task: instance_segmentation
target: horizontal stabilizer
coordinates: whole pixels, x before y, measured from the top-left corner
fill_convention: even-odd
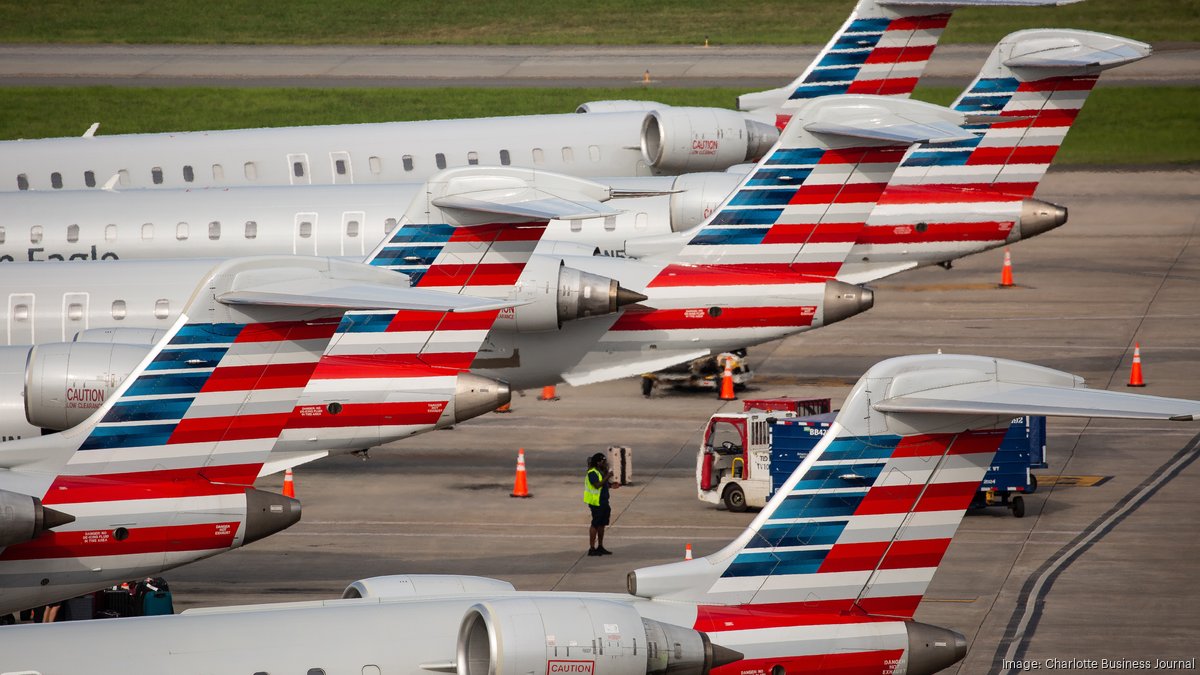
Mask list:
[[[329,456],[329,452],[324,450],[309,452],[287,452],[276,450],[271,453],[268,461],[263,464],[258,473],[259,478],[272,475]]]
[[[217,300],[223,304],[289,307],[304,307],[355,310],[403,310],[459,312],[474,312],[496,310],[520,305],[525,303],[498,299],[491,299],[412,288],[396,289],[359,284],[325,289],[297,290],[287,282],[251,290],[233,291],[218,295]]]
[[[613,195],[608,186],[587,180],[538,170],[509,167],[469,166],[440,172],[429,179],[426,186],[430,206],[440,210],[447,224],[458,227],[500,222],[515,223],[537,220],[594,218],[615,215],[618,211],[604,205]]]
[[[228,306],[258,306],[355,310],[402,310],[468,312],[494,310],[514,306],[514,302],[411,287],[405,275],[359,263],[319,258],[290,256],[251,259],[226,290],[215,294],[216,301]]]
[[[598,202],[575,201],[557,197],[531,189],[527,189],[514,201],[505,201],[518,195],[508,191],[492,193],[483,192],[470,195],[453,195],[434,199],[433,204],[443,209],[477,212],[511,217],[515,220],[585,219],[617,215],[620,211]]]
[[[1012,52],[1004,61],[1005,66],[1017,68],[1089,68],[1106,69],[1140,60],[1152,54],[1150,45],[1141,42],[1106,34],[1071,30],[1036,39],[1021,39],[1021,32],[1007,38],[1018,38]]]
[[[818,99],[797,115],[804,120],[803,128],[810,132],[901,144],[925,142],[950,142],[973,139],[974,135],[960,127],[966,122],[963,114],[943,107],[912,100],[866,95],[847,95]]]
[[[1022,416],[1027,415],[1193,421],[1200,419],[1200,402],[1101,390],[993,382],[952,385],[917,394],[886,399],[873,405],[876,410],[887,413],[913,413]]]

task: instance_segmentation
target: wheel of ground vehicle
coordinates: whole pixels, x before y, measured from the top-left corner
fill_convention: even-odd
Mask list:
[[[1020,496],[1015,496],[1012,500],[1011,506],[1014,517],[1021,518],[1025,515],[1025,506],[1023,498]]]
[[[743,489],[737,485],[730,485],[725,491],[723,497],[723,501],[728,510],[732,512],[746,512],[747,506],[745,495]]]

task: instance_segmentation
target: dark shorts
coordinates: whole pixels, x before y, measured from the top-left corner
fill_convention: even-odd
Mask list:
[[[611,507],[607,505],[601,506],[588,506],[591,511],[591,527],[605,527],[609,525],[611,513]]]

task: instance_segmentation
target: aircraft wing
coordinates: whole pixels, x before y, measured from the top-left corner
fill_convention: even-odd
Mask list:
[[[610,357],[620,362],[611,364],[587,365],[581,364],[571,371],[562,374],[564,381],[573,386],[596,383],[653,372],[675,365],[693,360],[711,354],[709,349],[661,351],[627,358],[617,355]]]
[[[533,219],[586,219],[618,214],[622,211],[607,206],[599,202],[589,202],[585,200],[570,200],[558,197],[533,189],[528,189],[522,194],[515,194],[511,191],[479,192],[471,196],[452,195],[431,200],[434,205],[444,209],[460,210]]]
[[[1093,389],[1082,387],[1072,388],[991,381],[958,384],[882,400],[872,406],[878,411],[888,413],[964,414],[1033,415],[1189,421],[1200,420],[1200,406],[1195,401]]]

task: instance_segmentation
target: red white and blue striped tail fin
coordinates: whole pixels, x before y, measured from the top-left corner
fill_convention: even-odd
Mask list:
[[[894,358],[873,366],[856,384],[823,440],[810,452],[741,536],[718,553],[691,561],[636,570],[630,581],[635,594],[645,597],[679,599],[715,605],[767,605],[776,614],[849,614],[911,618],[926,590],[1013,417],[1025,415],[1104,417],[1185,421],[1200,419],[1200,402],[1087,389],[1077,376],[1019,362],[977,356],[922,355]]]
[[[287,527],[299,519],[299,502],[251,487],[347,308],[410,308],[404,298],[417,298],[416,306],[429,307],[440,296],[448,307],[493,309],[495,302],[408,288],[402,277],[357,263],[289,256],[235,259],[219,264],[201,284],[176,322],[127,379],[91,417],[67,432],[0,444],[0,492],[33,498],[75,520],[6,547],[0,555],[0,613],[35,605],[93,590],[115,581],[141,577],[247,543]]]
[[[928,140],[959,140],[973,137],[959,126],[965,119],[960,113],[919,101],[865,95],[824,97],[805,104],[782,133],[779,140],[705,222],[683,235],[684,245],[677,255],[678,263],[776,275],[801,275],[824,279],[835,278],[876,203],[910,145]]]
[[[912,93],[924,71],[953,10],[960,6],[1048,5],[1067,4],[1056,0],[892,0],[860,0],[846,21],[799,77],[787,85],[771,90],[741,95],[738,99],[738,110],[775,114],[777,127],[782,129],[798,107],[808,100],[836,94],[869,94],[907,97]]]
[[[542,171],[509,167],[465,167],[439,172],[426,183],[426,189],[412,203],[397,226],[365,260],[371,265],[408,274],[414,286],[456,292],[469,288],[472,294],[490,297],[507,297],[551,219],[601,217],[619,212],[601,203],[611,198],[611,188],[590,181]]]
[[[358,450],[455,423],[503,405],[509,394],[506,384],[467,372],[487,335],[501,317],[516,322],[516,311],[508,308],[466,313],[406,311],[347,312],[281,438],[281,446],[263,472],[275,472],[330,451]],[[399,224],[366,260],[374,267],[404,272],[416,288],[511,299],[515,305],[525,301],[519,286],[550,219],[597,217],[617,213],[601,203],[612,195],[607,187],[584,180],[535,170],[499,167],[467,167],[444,171],[432,177],[402,217]],[[304,449],[313,445],[304,442],[320,430],[322,448],[315,454]],[[557,260],[550,273],[558,275]]]
[[[976,137],[964,141],[922,144],[911,151],[893,178],[892,186],[916,185],[926,189],[953,188],[985,189],[1018,197],[1031,197],[1103,71],[1146,58],[1151,52],[1151,45],[1116,36],[1079,30],[1039,29],[1011,33],[995,47],[977,78],[951,107],[979,121],[971,126]],[[884,196],[883,203],[899,199],[911,206],[913,197],[904,190]]]

